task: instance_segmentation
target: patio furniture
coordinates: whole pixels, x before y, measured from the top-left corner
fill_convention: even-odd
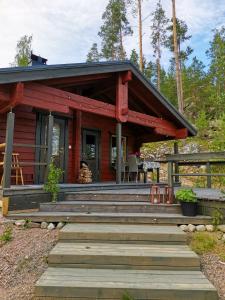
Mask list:
[[[153,204],[159,204],[160,202],[160,187],[157,185],[152,185],[150,193],[150,202]]]
[[[130,179],[130,174],[135,174],[136,176],[136,183],[138,180],[138,176],[139,172],[138,167],[138,163],[136,155],[130,155],[128,158],[128,183]]]
[[[20,178],[20,180],[21,184],[24,185],[24,181],[22,167],[20,166],[19,159],[19,153],[12,153],[12,163],[11,168],[12,172],[13,170],[15,171],[15,175],[11,175],[11,178],[15,178],[15,182],[17,186]],[[1,165],[4,167],[4,165],[5,153],[1,153],[3,154],[3,160],[0,164]],[[1,186],[3,182],[4,173],[4,168],[3,170],[1,181]]]

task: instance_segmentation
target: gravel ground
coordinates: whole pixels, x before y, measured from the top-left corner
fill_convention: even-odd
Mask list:
[[[33,295],[34,284],[47,267],[47,256],[52,247],[56,244],[58,237],[58,230],[49,231],[44,229],[37,228],[25,229],[19,229],[13,226],[13,239],[5,244],[0,243],[0,300],[31,300]],[[0,225],[0,235],[6,226],[7,225]]]
[[[213,254],[205,254],[201,256],[201,264],[202,270],[203,272],[216,288],[218,292],[220,298],[218,299],[223,300],[225,300],[225,263],[221,262],[218,256]]]

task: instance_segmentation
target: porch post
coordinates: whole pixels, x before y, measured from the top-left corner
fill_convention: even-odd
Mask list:
[[[46,166],[45,179],[45,183],[47,180],[47,178],[49,170],[49,165],[51,161],[52,155],[52,140],[53,130],[54,118],[50,111],[48,118],[48,126],[47,143],[47,149]]]
[[[2,188],[10,188],[11,184],[11,173],[12,159],[13,145],[14,131],[15,115],[13,112],[9,112],[7,115],[6,133],[5,144],[6,144],[5,147],[4,164],[3,169],[4,170],[3,175],[3,179]]]
[[[117,151],[116,162],[116,183],[119,184],[121,183],[121,150],[122,132],[122,123],[120,122],[118,122],[116,126],[116,147]]]
[[[176,140],[174,143],[174,154],[179,154],[178,143]],[[179,165],[176,161],[175,166],[175,173],[177,173],[178,175],[179,171]],[[175,181],[174,179],[176,185],[177,182],[178,184],[179,182],[179,176],[175,176]]]
[[[169,161],[168,164],[168,185],[171,187],[173,187],[173,161]]]
[[[82,112],[77,110],[76,109],[75,115],[74,128],[74,132],[75,136],[73,153],[74,161],[74,180],[75,182],[78,181],[80,166],[81,157],[82,141],[81,135],[82,121]]]

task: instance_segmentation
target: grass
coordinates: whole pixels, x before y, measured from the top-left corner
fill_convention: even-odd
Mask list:
[[[221,241],[218,237],[218,232],[211,232],[213,233],[205,232],[196,232],[192,234],[190,242],[190,246],[193,251],[200,255],[202,255],[208,253],[212,253],[218,255],[222,261],[225,261],[225,242]]]
[[[13,237],[13,235],[12,237],[13,231],[12,227],[7,227],[4,231],[0,236],[0,241],[4,242],[5,243],[11,241]]]

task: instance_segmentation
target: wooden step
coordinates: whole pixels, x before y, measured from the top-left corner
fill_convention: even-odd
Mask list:
[[[88,242],[125,243],[156,244],[160,243],[175,244],[186,244],[186,235],[181,229],[176,226],[162,226],[140,225],[109,224],[75,224],[68,224],[62,228],[59,234],[59,240],[65,242],[63,241]]]
[[[153,269],[176,270],[200,270],[200,263],[199,258],[195,253],[191,251],[189,247],[185,245],[147,245],[137,244],[139,245],[123,244],[97,243],[64,243],[60,242],[50,252],[48,260],[49,266],[58,267],[94,268],[125,269]]]
[[[57,300],[74,299],[78,300],[103,299],[114,299],[121,300],[124,294],[128,294],[136,300],[213,300],[218,300],[216,289],[209,282],[200,271],[184,271],[146,270],[123,270],[71,268],[48,268],[38,281],[35,288],[35,300]]]
[[[45,222],[61,222],[59,221],[74,223],[111,223],[134,224],[158,224],[165,225],[188,224],[211,224],[211,217],[207,216],[199,215],[195,217],[187,217],[180,214],[152,213],[90,213],[64,212],[30,212],[26,213],[9,213],[7,217],[14,219],[22,219],[26,218],[32,221],[37,222],[47,221]]]
[[[119,201],[93,201],[89,200],[85,201],[62,201],[55,203],[44,203],[40,204],[40,211],[44,211],[73,212],[80,212],[99,213],[97,212],[106,213],[122,213],[124,212],[133,213],[181,213],[180,204],[172,204],[174,205],[166,204],[152,204],[149,202],[145,202],[137,201],[139,202]]]

